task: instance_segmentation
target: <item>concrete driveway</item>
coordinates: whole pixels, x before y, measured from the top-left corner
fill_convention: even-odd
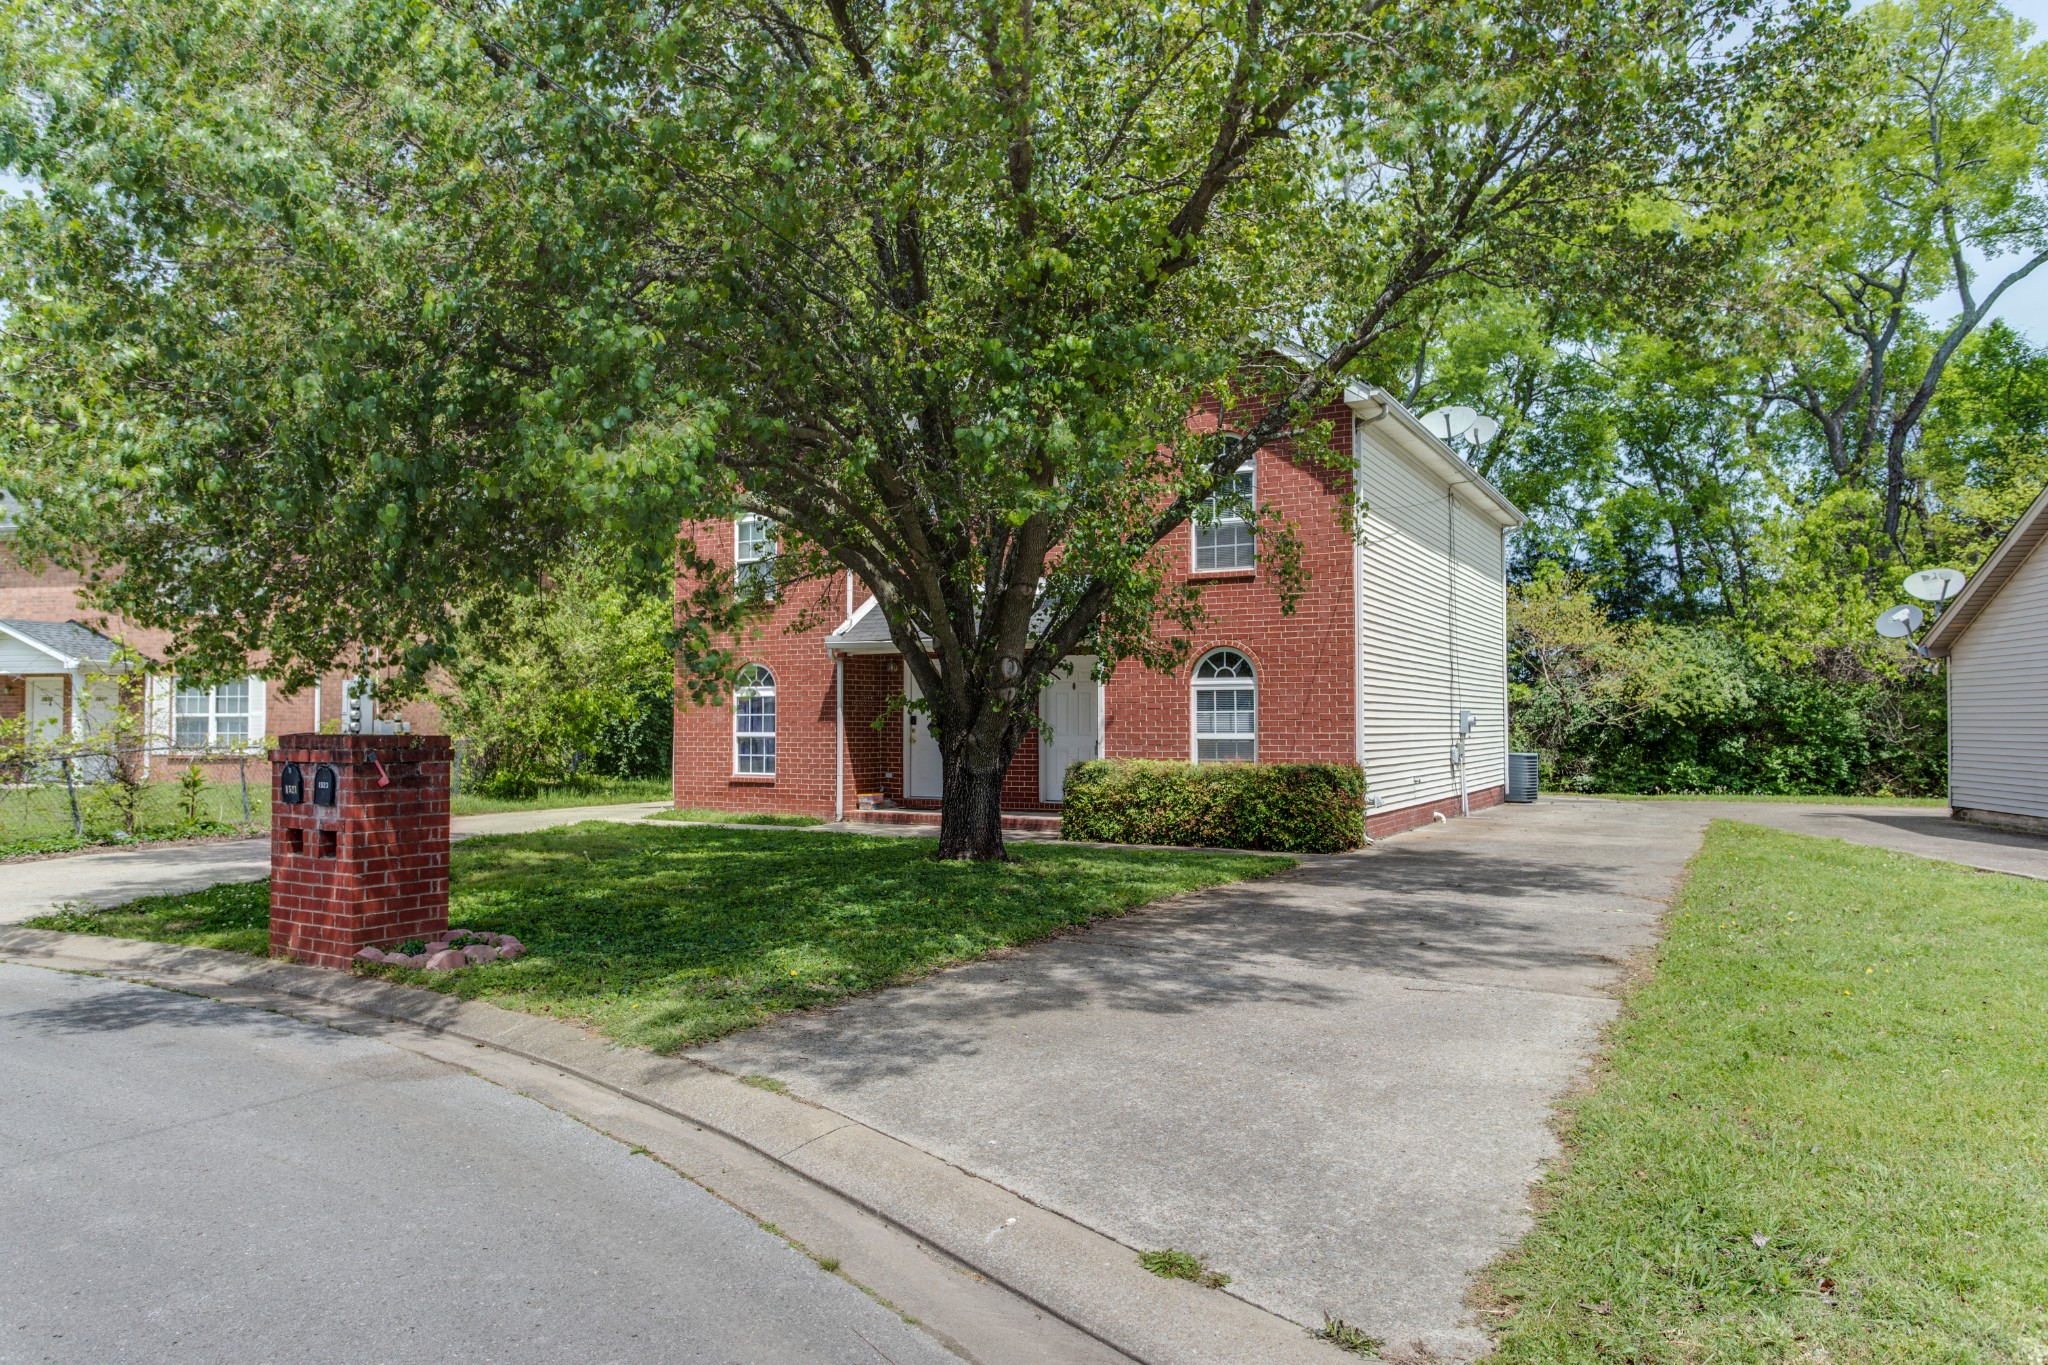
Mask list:
[[[1947,807],[1830,805],[1826,803],[1702,802],[1697,807],[1712,817],[1741,821],[1808,835],[1831,838],[2019,876],[2048,880],[2048,838],[2000,830],[1951,818]],[[1682,803],[1628,803],[1632,806]]]
[[[0,864],[0,924],[18,923],[70,903],[83,902],[104,908],[147,896],[193,891],[217,884],[258,880],[269,875],[269,841],[263,838],[118,850]],[[451,837],[528,832],[596,819],[638,821],[668,802],[505,812],[452,819]]]
[[[707,1362],[936,1365],[957,1359],[897,1315],[677,1173],[576,1121],[462,1071],[387,1044],[273,1014],[119,982],[0,964],[0,1361],[278,1361]]]
[[[736,1035],[694,1055],[736,1073],[776,1076],[797,1093],[902,1139],[1135,1247],[1195,1250],[1234,1279],[1228,1291],[1308,1326],[1330,1313],[1390,1343],[1470,1357],[1487,1345],[1463,1304],[1471,1276],[1524,1231],[1529,1184],[1555,1148],[1547,1120],[1617,1007],[1610,993],[1629,955],[1646,946],[1709,817],[1691,807],[1550,801],[1418,831],[1363,854],[1320,860],[1272,882],[1217,889],[911,986]]]

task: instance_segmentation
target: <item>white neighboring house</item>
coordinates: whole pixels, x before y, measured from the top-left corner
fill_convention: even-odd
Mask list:
[[[0,716],[25,716],[31,738],[46,740],[62,738],[84,739],[107,724],[119,707],[117,673],[125,670],[115,663],[118,643],[76,622],[0,619]]]
[[[1946,658],[1949,711],[1949,801],[1955,817],[2048,835],[2048,490],[2043,490],[1929,632],[1923,643],[1931,655]]]

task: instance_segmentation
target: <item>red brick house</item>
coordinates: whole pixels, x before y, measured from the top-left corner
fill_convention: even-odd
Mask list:
[[[1370,505],[1362,544],[1354,544],[1337,518],[1346,476],[1263,448],[1242,472],[1258,502],[1273,504],[1299,525],[1311,582],[1293,614],[1284,616],[1241,521],[1183,528],[1169,544],[1184,577],[1200,581],[1207,617],[1185,667],[1169,675],[1124,662],[1105,683],[1091,679],[1092,660],[1077,657],[1039,699],[1052,734],[1021,748],[1007,775],[1005,811],[1056,814],[1066,765],[1095,755],[1201,761],[1358,761],[1368,775],[1368,831],[1379,836],[1504,798],[1507,734],[1505,536],[1524,519],[1502,494],[1382,390],[1353,386],[1321,416]],[[765,635],[747,644],[748,664],[733,695],[721,704],[677,708],[673,792],[678,806],[899,822],[938,809],[940,762],[922,718],[888,705],[915,690],[867,591],[848,574],[832,590],[836,629],[803,629],[818,603],[806,593],[778,605]],[[770,528],[745,518],[685,528],[703,552],[741,570],[771,550]],[[862,797],[878,797],[889,809],[864,812]]]
[[[168,632],[145,629],[87,607],[78,577],[60,570],[30,571],[13,554],[12,500],[0,491],[0,722],[27,716],[35,733],[87,739],[117,703],[114,675],[127,670],[114,662],[124,645],[149,662],[161,659],[172,638]],[[187,755],[238,748],[260,749],[267,735],[316,730],[340,720],[350,679],[340,670],[326,676],[316,686],[288,695],[253,669],[248,677],[211,687],[187,686],[171,675],[146,676],[131,699],[147,709],[146,733],[155,739],[156,776],[182,773]],[[438,714],[431,705],[414,704],[399,713],[419,728],[433,728]]]

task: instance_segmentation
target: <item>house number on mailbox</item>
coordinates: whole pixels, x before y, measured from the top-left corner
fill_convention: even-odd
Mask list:
[[[287,763],[283,769],[280,780],[280,799],[282,803],[294,805],[303,803],[305,799],[304,781],[302,771],[298,763]]]
[[[313,805],[335,807],[337,799],[337,779],[335,770],[329,765],[323,764],[316,767],[313,788]]]

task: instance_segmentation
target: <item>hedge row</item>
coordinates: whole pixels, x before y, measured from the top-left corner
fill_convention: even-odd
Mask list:
[[[1063,838],[1103,842],[1236,848],[1291,852],[1335,852],[1360,847],[1364,832],[1364,776],[1359,766],[1346,764],[1204,764],[1143,760],[1089,760],[1071,766],[1066,777],[1062,818]]]

